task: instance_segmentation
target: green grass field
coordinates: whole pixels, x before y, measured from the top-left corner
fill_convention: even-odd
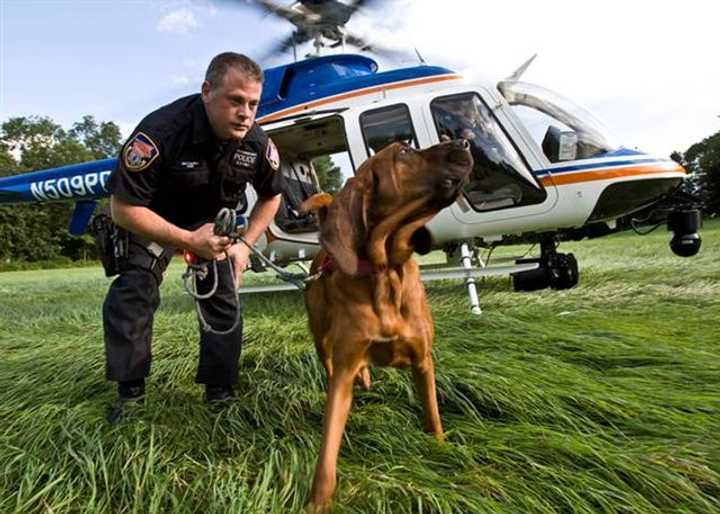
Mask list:
[[[514,294],[507,278],[485,280],[480,289],[484,315],[471,316],[461,283],[434,283],[427,286],[436,324],[435,353],[440,409],[448,441],[442,445],[420,431],[421,410],[408,373],[374,368],[372,392],[357,392],[340,457],[336,513],[708,513],[720,511],[720,223],[706,224],[702,253],[690,260],[671,255],[664,230],[645,237],[625,235],[561,246],[577,255],[581,268],[581,284],[573,290]],[[285,293],[245,298],[245,332],[239,401],[225,412],[214,412],[202,403],[202,389],[193,383],[197,352],[197,324],[189,297],[181,290],[179,262],[163,284],[163,303],[156,318],[153,367],[146,404],[118,426],[109,426],[104,419],[116,391],[105,379],[100,309],[108,283],[98,268],[0,273],[0,513],[300,513],[306,501],[320,437],[325,381],[307,329],[301,294]]]

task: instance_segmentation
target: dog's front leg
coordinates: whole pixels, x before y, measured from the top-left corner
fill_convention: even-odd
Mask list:
[[[444,440],[444,436],[437,403],[436,388],[434,373],[434,367],[431,355],[429,353],[420,360],[413,363],[412,369],[417,391],[421,398],[424,412],[424,430],[435,435],[436,439],[440,441]]]
[[[330,506],[336,483],[336,465],[343,433],[352,403],[353,381],[357,371],[345,368],[336,368],[330,380],[328,391],[324,420],[322,441],[311,492],[311,502],[314,509],[310,512],[323,512]]]

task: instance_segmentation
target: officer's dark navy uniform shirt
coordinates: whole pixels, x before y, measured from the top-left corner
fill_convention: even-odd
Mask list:
[[[188,229],[213,220],[221,207],[235,208],[244,200],[246,184],[250,181],[260,197],[271,197],[281,193],[283,185],[282,173],[278,171],[279,161],[277,150],[272,142],[257,124],[253,125],[242,141],[221,142],[214,135],[200,95],[196,94],[178,100],[155,111],[143,119],[121,151],[117,167],[110,178],[108,186],[111,193],[128,204],[147,207],[173,224]]]

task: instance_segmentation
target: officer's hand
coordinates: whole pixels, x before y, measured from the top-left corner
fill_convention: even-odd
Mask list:
[[[191,232],[189,244],[191,251],[196,255],[202,258],[209,260],[215,259],[221,256],[229,248],[231,241],[228,237],[215,235],[213,231],[214,225],[210,222]]]
[[[243,273],[248,266],[250,250],[244,243],[239,243],[231,246],[227,252],[233,266],[235,275],[235,287],[238,288],[242,280]]]

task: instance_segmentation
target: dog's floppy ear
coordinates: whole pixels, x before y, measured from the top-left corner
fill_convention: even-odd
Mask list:
[[[410,258],[414,251],[420,254],[427,254],[432,248],[432,237],[425,225],[434,215],[434,212],[427,215],[403,226],[393,235],[389,258],[394,265],[400,265]]]
[[[359,259],[365,256],[365,242],[367,237],[368,223],[367,219],[369,207],[371,203],[374,186],[374,178],[370,165],[366,162],[358,171],[356,176],[349,179],[330,205],[324,221],[321,225],[320,240],[321,244],[326,251],[331,254],[336,264],[342,272],[352,276],[357,274]]]

